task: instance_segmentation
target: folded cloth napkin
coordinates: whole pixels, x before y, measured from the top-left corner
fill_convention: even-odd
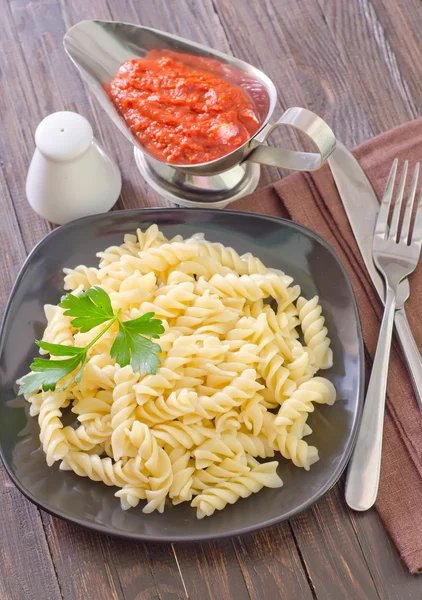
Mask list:
[[[411,383],[397,342],[394,340],[390,359],[381,474],[376,508],[408,568],[414,574],[422,572],[422,417],[415,399]],[[274,215],[294,220],[314,230],[333,246],[348,271],[358,303],[362,325],[365,348],[367,380],[371,369],[379,332],[383,308],[364,264],[328,166],[328,164],[313,174],[296,173],[236,202],[234,209]],[[367,175],[379,199],[382,197],[386,181],[394,158],[410,161],[410,167],[422,159],[422,118],[398,127],[358,146],[354,153]],[[406,311],[418,347],[422,350],[422,264],[410,277],[411,296],[406,304]]]

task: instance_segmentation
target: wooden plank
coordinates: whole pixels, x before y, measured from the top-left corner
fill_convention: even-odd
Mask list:
[[[421,77],[422,49],[420,34],[422,27],[422,13],[420,0],[357,0],[362,17],[366,20],[377,43],[379,50],[385,61],[398,90],[397,99],[404,98],[413,106],[414,115],[422,115]]]
[[[365,89],[364,105],[363,107],[375,134],[379,133],[398,125],[416,116],[416,102],[409,88],[407,79],[408,70],[398,71],[396,58],[390,47],[381,25],[373,11],[371,3],[366,0],[345,3],[340,6],[331,0],[320,0],[318,1],[339,53],[350,72],[354,71],[356,77]]]
[[[10,292],[16,277],[26,257],[26,252],[18,222],[17,221],[12,199],[10,193],[4,174],[3,168],[0,168],[0,212],[2,216],[0,223],[0,240],[1,248],[5,250],[0,253],[0,317],[2,318]]]
[[[0,38],[2,42],[2,78],[9,85],[3,85],[0,97],[0,111],[3,116],[1,122],[0,149],[6,181],[10,191],[26,250],[30,250],[36,242],[47,233],[50,229],[46,222],[29,209],[25,193],[25,185],[26,175],[34,147],[32,132],[41,118],[41,111],[37,102],[34,85],[30,75],[30,70],[17,36],[9,3],[3,3],[2,17],[0,21]],[[44,78],[41,74],[35,84],[42,88]]]
[[[128,541],[97,534],[76,525],[43,515],[49,544],[61,585],[63,600],[72,600],[89,595],[94,598],[104,598],[112,600],[150,600],[158,598],[162,600],[183,600],[186,596],[170,544],[146,546],[146,544]]]
[[[60,589],[51,558],[38,509],[23,496],[12,483],[0,460],[0,504],[1,508],[0,531],[0,598],[6,600],[18,600],[22,598],[29,600],[37,600],[43,596],[52,600],[61,599]],[[25,257],[25,250],[2,168],[0,170],[0,212],[2,216],[0,227],[0,245],[3,250],[0,254],[0,313],[2,316],[11,287]]]
[[[405,564],[401,560],[398,552],[391,539],[388,535],[375,509],[362,513],[349,511],[349,517],[356,532],[367,563],[380,596],[384,600],[419,600],[422,594],[422,583],[420,577],[411,576]]]
[[[324,499],[316,504],[308,511],[291,520],[292,528],[317,598],[339,600],[376,600],[381,597],[378,593],[369,571],[354,530],[350,521],[339,486],[336,486]]]
[[[312,600],[313,596],[305,573],[288,523],[278,525],[250,535],[235,538],[233,542],[236,552],[249,593],[252,600],[262,600],[264,591],[266,599],[273,599],[296,598],[302,600]]]
[[[119,586],[118,577],[114,577],[109,564],[104,555],[102,548],[101,536],[97,535],[82,528],[49,516],[43,512],[43,519],[50,549],[60,583],[63,599],[68,600],[86,597],[94,592],[94,598],[106,598],[112,600],[122,600],[124,597]]]
[[[43,526],[38,509],[31,503],[23,497],[8,477],[2,465],[0,465],[0,500],[1,506],[0,537],[2,541],[0,549],[0,599],[5,600],[39,600],[44,597],[53,600],[61,600],[62,596],[44,533]]]
[[[104,553],[108,560],[109,564],[113,565],[114,571],[118,577],[125,600],[140,600],[158,598],[162,600],[183,600],[187,597],[184,585],[175,561],[175,556],[171,544],[146,544],[116,539],[109,539],[109,543],[104,549]]]
[[[175,546],[176,552],[188,593],[189,600],[249,600],[250,595],[232,544],[230,540],[219,541],[188,545],[182,544]]]

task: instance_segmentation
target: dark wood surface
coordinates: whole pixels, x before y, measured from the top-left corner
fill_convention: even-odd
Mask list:
[[[94,127],[95,133],[119,164],[125,181],[118,209],[165,205],[164,201],[146,187],[133,162],[132,149],[93,100],[62,49],[62,37],[69,26],[86,18],[123,20],[167,30],[233,54],[263,69],[275,82],[278,92],[277,115],[291,105],[304,105],[327,119],[341,141],[352,147],[375,134],[416,117],[421,111],[422,53],[422,0],[111,0],[0,0],[0,75],[1,79],[0,192],[0,303],[3,310],[13,281],[28,252],[52,227],[32,212],[25,198],[25,178],[34,147],[33,134],[40,119],[56,110],[73,110],[86,116]],[[57,519],[37,509],[17,491],[0,466],[0,600],[45,600],[103,599],[123,600],[178,599],[205,600],[282,599],[313,600],[421,600],[422,579],[410,576],[375,512],[352,514],[345,505],[341,483],[313,508],[287,523],[245,537],[198,545],[146,545],[98,535]],[[280,176],[275,169],[263,170],[262,185]]]

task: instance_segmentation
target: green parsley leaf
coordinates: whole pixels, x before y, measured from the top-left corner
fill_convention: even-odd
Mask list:
[[[52,360],[36,358],[30,366],[30,368],[33,372],[24,377],[20,386],[19,394],[27,394],[37,392],[40,387],[45,391],[54,391],[58,382],[64,377],[72,373],[84,360],[84,356],[79,355],[63,360]],[[73,379],[73,378],[61,388],[65,389]]]
[[[77,296],[69,294],[60,302],[59,306],[65,309],[64,314],[67,316],[74,317],[71,322],[74,327],[79,329],[84,333],[89,331],[95,327],[115,317],[109,296],[101,287],[95,286]]]
[[[55,344],[42,341],[36,341],[36,344],[41,348],[46,351],[53,356],[71,356],[80,354],[85,352],[85,348],[69,346],[59,344]]]
[[[110,357],[116,358],[116,362],[122,367],[131,364],[132,368],[134,372],[140,371],[142,375],[149,373],[155,374],[160,363],[160,359],[156,355],[161,352],[161,347],[157,344],[137,333],[130,325],[131,321],[123,322],[119,321],[119,331],[110,350]]]
[[[149,337],[155,338],[159,338],[160,334],[164,333],[165,330],[160,319],[153,319],[155,313],[151,312],[145,314],[137,319],[126,321],[124,322],[124,326],[132,331],[132,332]]]

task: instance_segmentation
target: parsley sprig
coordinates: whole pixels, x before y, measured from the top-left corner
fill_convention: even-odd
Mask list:
[[[59,391],[66,389],[73,381],[80,382],[86,362],[88,350],[95,344],[114,323],[118,322],[118,332],[110,350],[110,355],[122,367],[131,364],[134,372],[140,371],[142,375],[149,373],[155,374],[160,361],[157,354],[161,352],[160,346],[149,338],[158,338],[164,331],[161,319],[155,319],[152,311],[134,320],[121,321],[121,308],[114,313],[109,295],[98,285],[78,295],[67,294],[58,305],[65,309],[64,314],[71,317],[72,326],[85,333],[106,322],[107,324],[92,341],[84,347],[69,346],[41,341],[36,341],[37,345],[54,357],[67,357],[62,360],[35,358],[30,366],[31,372],[22,379],[19,394],[36,392],[41,386],[44,391],[54,391],[58,383],[62,383]]]

